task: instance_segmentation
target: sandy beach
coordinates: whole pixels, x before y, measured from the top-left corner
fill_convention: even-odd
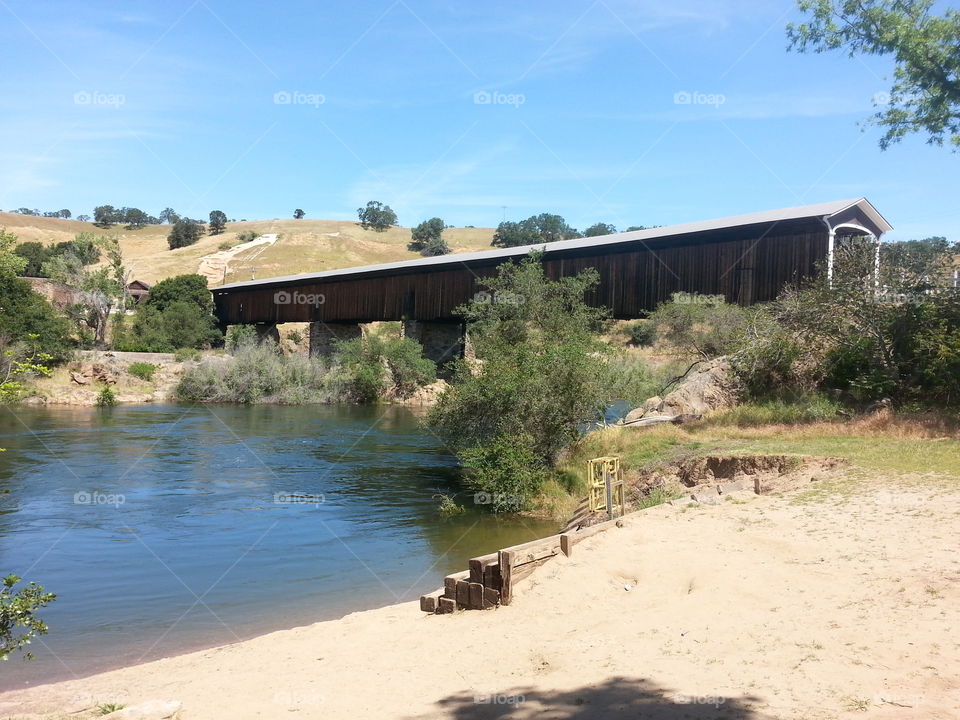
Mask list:
[[[177,700],[183,720],[231,718],[806,718],[955,718],[960,716],[960,562],[957,552],[960,494],[954,480],[906,477],[848,480],[782,496],[763,496],[699,507],[659,506],[628,517],[625,525],[581,542],[570,558],[557,557],[520,584],[512,606],[427,617],[413,602],[351,615],[342,619],[269,634],[249,641],[0,696],[0,716],[93,717],[96,704]]]

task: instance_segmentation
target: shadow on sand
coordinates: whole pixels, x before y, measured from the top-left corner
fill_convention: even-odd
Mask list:
[[[447,717],[459,720],[489,720],[497,718],[552,720],[762,720],[768,716],[758,714],[751,707],[763,704],[759,698],[748,696],[737,698],[686,695],[669,691],[647,680],[617,677],[598,685],[581,687],[570,691],[546,693],[541,690],[520,687],[499,691],[494,695],[457,694],[440,700],[436,712],[426,717]]]

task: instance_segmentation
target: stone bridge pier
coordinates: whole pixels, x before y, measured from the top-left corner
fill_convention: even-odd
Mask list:
[[[448,362],[464,357],[467,342],[464,323],[457,321],[404,321],[402,327],[403,336],[415,340],[423,346],[423,355],[437,364],[439,369]],[[441,372],[443,376],[449,373]]]

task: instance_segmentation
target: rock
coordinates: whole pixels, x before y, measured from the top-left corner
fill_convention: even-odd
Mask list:
[[[164,720],[171,717],[180,710],[182,705],[180,701],[170,700],[154,700],[123,708],[103,716],[105,719],[116,720]]]
[[[91,380],[83,375],[77,372],[72,371],[68,374],[70,374],[71,380],[79,385],[90,385]]]
[[[660,413],[676,415],[701,415],[712,411],[734,407],[739,401],[740,389],[728,360],[721,357],[702,364],[694,368],[680,383],[675,389],[664,397],[658,408]]]

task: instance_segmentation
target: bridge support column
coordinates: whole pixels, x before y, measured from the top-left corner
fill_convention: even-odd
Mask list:
[[[257,333],[257,337],[258,343],[263,343],[269,341],[279,346],[280,340],[279,331],[276,324],[273,324],[255,324],[254,327]]]
[[[358,338],[364,335],[364,328],[359,323],[335,323],[311,322],[309,336],[309,357],[331,357],[335,352],[337,342]]]
[[[403,321],[403,336],[416,340],[423,346],[423,356],[433,361],[441,368],[441,376],[450,374],[442,371],[442,366],[449,362],[463,357],[465,346],[465,333],[463,323],[458,322],[426,321]]]

